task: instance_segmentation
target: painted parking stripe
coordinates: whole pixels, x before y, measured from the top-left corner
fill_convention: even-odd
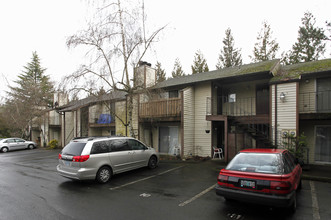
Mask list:
[[[216,184],[213,184],[212,186],[208,188],[196,195],[190,199],[185,201],[185,202],[179,204],[180,207],[182,207],[188,204],[201,197],[202,196],[215,188]]]
[[[182,166],[171,169],[165,171],[158,174],[157,174],[144,178],[131,182],[130,182],[126,184],[124,184],[120,186],[109,188],[110,190],[114,190],[122,188],[136,183],[143,181],[159,176],[170,172],[184,167],[187,165],[184,165]]]
[[[313,215],[313,219],[316,220],[320,220],[319,209],[317,198],[317,196],[314,182],[312,181],[310,181],[310,185],[312,198],[312,203]]]

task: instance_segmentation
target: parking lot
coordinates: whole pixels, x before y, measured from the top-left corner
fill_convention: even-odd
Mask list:
[[[56,172],[57,159],[59,151],[37,150],[26,150],[4,153],[0,153],[0,219],[331,219],[331,213],[329,206],[331,191],[331,184],[311,181],[303,181],[303,188],[298,195],[298,205],[297,212],[293,215],[281,210],[235,202],[226,202],[215,194],[214,188],[219,170],[223,167],[219,161],[194,162],[168,161],[161,161],[158,168],[151,170],[145,168],[117,175],[107,184],[101,185],[93,181],[73,181],[59,176]]]

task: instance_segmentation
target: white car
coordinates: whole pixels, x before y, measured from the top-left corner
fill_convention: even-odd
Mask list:
[[[19,138],[5,138],[0,140],[0,151],[4,153],[9,151],[23,149],[31,149],[36,148],[37,144],[36,143],[31,141],[27,141],[23,139]]]

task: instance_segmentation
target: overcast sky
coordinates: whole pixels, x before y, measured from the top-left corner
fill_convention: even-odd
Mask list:
[[[160,61],[168,76],[170,76],[174,65],[174,61],[178,57],[186,74],[190,74],[195,52],[200,49],[206,59],[210,70],[214,70],[222,45],[222,41],[225,36],[225,29],[231,28],[235,42],[235,47],[242,49],[242,55],[244,63],[250,63],[249,55],[251,55],[258,33],[262,27],[262,22],[266,21],[270,24],[273,35],[280,47],[278,57],[285,51],[289,50],[296,41],[304,12],[310,11],[316,18],[316,26],[325,28],[325,21],[331,21],[331,0],[280,0],[276,1],[254,0],[247,1],[195,0],[188,1],[168,0],[145,0],[145,6],[149,25],[153,28],[168,24],[167,28],[160,37],[160,42],[154,47],[155,53],[145,59],[155,67],[156,60]],[[83,0],[11,0],[9,1],[0,1],[0,26],[1,30],[0,39],[0,95],[4,96],[7,84],[14,85],[13,82],[22,71],[24,66],[31,61],[33,51],[36,51],[40,58],[42,67],[47,68],[46,74],[50,76],[52,80],[58,82],[62,77],[75,71],[83,61],[84,54],[82,50],[68,49],[65,43],[67,37],[84,28],[88,19],[87,14],[91,12],[91,6],[87,6]],[[330,44],[328,44],[325,58],[331,58]]]

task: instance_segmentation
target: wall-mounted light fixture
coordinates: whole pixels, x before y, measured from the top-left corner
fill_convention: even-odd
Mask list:
[[[281,92],[280,95],[280,100],[283,102],[285,102],[285,93]]]

